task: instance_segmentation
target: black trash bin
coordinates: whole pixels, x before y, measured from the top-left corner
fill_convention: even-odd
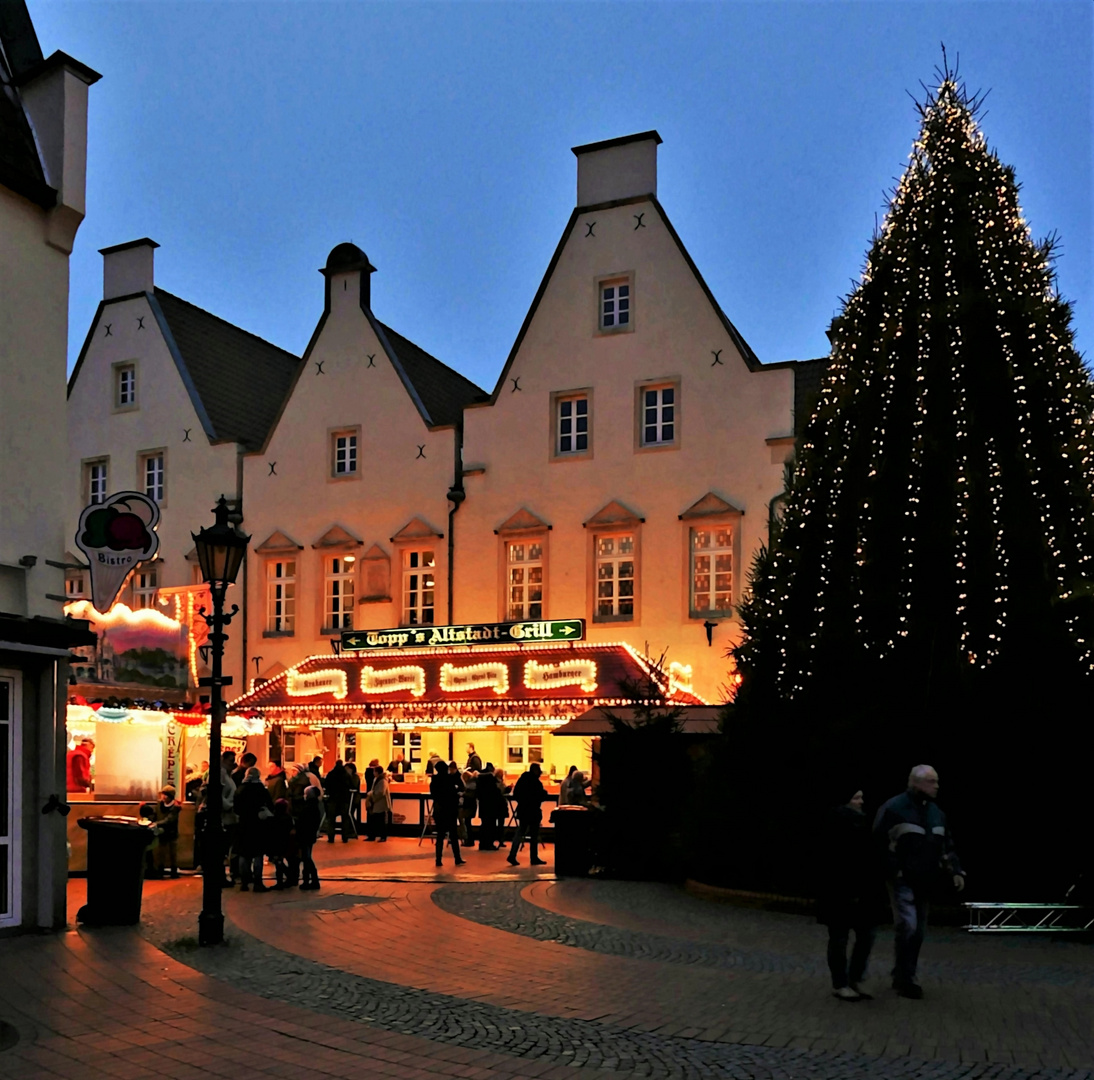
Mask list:
[[[88,832],[87,903],[77,911],[77,921],[89,925],[133,925],[140,921],[144,873],[144,852],[155,837],[153,829],[136,818],[106,816],[80,819],[77,824]]]
[[[592,866],[593,834],[596,812],[588,807],[577,805],[563,805],[552,811],[550,821],[554,828],[555,862],[555,873],[562,876],[587,876]]]

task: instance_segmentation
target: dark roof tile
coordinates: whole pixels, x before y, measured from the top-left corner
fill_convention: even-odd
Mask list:
[[[426,409],[433,425],[455,424],[460,420],[463,408],[473,401],[488,399],[488,393],[387,326],[379,322],[379,325]]]
[[[278,416],[301,362],[300,358],[208,312],[157,287],[154,294],[199,399],[209,419],[215,439],[240,443],[249,449],[256,449],[262,446]]]

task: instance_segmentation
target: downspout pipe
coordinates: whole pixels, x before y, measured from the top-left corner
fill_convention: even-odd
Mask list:
[[[454,623],[454,605],[455,515],[466,498],[466,492],[463,485],[463,461],[462,456],[463,426],[462,417],[456,426],[454,434],[454,474],[453,483],[447,494],[447,498],[452,505],[449,511],[447,536],[448,552],[447,581],[447,621],[450,626]]]

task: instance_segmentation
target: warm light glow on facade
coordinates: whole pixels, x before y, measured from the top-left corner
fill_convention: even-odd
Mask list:
[[[133,629],[152,629],[163,632],[178,632],[181,628],[181,622],[170,618],[154,608],[144,608],[134,611],[122,603],[114,604],[106,614],[96,611],[89,600],[79,600],[64,606],[65,615],[75,619],[91,621],[98,627],[108,630],[120,626]]]
[[[597,665],[593,660],[576,659],[563,661],[556,664],[541,664],[534,660],[529,660],[524,666],[524,683],[527,688],[535,690],[549,690],[560,686],[580,685],[581,689],[589,693],[595,692],[597,685]]]
[[[412,665],[392,668],[376,669],[369,666],[361,667],[360,687],[363,694],[384,694],[408,691],[415,697],[423,697],[426,687],[425,669]]]

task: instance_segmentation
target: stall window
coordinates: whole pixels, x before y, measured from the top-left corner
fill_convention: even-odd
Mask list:
[[[420,733],[414,732],[392,732],[392,760],[394,759],[396,751],[402,751],[405,759],[413,767],[421,762],[421,754],[422,738]]]
[[[270,560],[267,564],[267,632],[292,634],[295,627],[295,603],[296,569],[295,560]]]
[[[506,543],[508,583],[507,619],[511,621],[530,619],[537,620],[543,618],[543,602],[544,574],[542,541],[522,541]]]
[[[433,550],[412,549],[403,551],[402,597],[403,625],[428,625],[434,623],[435,587],[435,554]]]
[[[283,735],[282,745],[283,757],[283,766],[296,762],[297,758],[297,733],[293,731],[285,731]]]
[[[697,617],[712,614],[719,616],[728,616],[731,610],[732,596],[732,553],[733,533],[729,525],[720,527],[694,528],[690,530],[691,565],[690,569],[691,615]]]
[[[530,765],[534,763],[542,764],[544,760],[543,753],[543,732],[513,731],[507,731],[506,741],[507,757],[507,764],[516,765]]]
[[[357,732],[353,731],[346,731],[342,737],[342,750],[341,757],[344,763],[356,762],[357,758]]]
[[[335,630],[352,629],[355,591],[354,584],[355,556],[334,556],[325,559],[325,601],[324,630]]]

